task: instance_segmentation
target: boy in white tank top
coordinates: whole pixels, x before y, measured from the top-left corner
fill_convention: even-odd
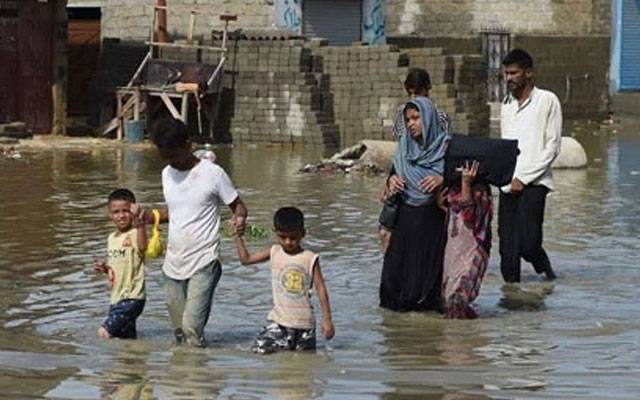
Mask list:
[[[283,207],[274,214],[274,229],[278,240],[278,244],[253,254],[249,254],[241,234],[234,235],[240,261],[244,266],[271,260],[271,275],[274,306],[268,316],[268,322],[257,338],[252,349],[257,353],[266,354],[281,350],[308,350],[316,348],[315,327],[315,317],[311,300],[311,292],[314,284],[322,310],[322,333],[328,341],[334,336],[334,327],[332,321],[328,294],[319,264],[318,255],[301,247],[301,241],[305,234],[304,217],[301,211],[294,207]]]

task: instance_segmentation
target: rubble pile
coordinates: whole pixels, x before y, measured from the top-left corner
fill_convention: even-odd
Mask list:
[[[395,150],[396,143],[392,141],[370,140],[363,140],[353,146],[346,148],[327,159],[324,159],[316,163],[306,165],[300,169],[301,172],[310,173],[324,172],[329,173],[354,173],[377,174],[387,173],[391,165],[391,161]]]

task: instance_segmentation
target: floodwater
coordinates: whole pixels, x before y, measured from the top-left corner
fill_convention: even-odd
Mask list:
[[[242,147],[217,149],[220,164],[227,169],[250,209],[250,222],[268,229],[272,212],[279,206],[295,204],[306,211],[308,230],[306,245],[319,253],[329,291],[337,334],[330,344],[319,338],[318,353],[257,356],[248,350],[272,303],[268,267],[242,267],[236,260],[232,240],[222,240],[223,276],[215,295],[212,317],[206,329],[208,349],[190,349],[174,345],[160,286],[160,260],[148,264],[148,303],[138,325],[140,338],[135,341],[99,341],[94,333],[109,307],[107,281],[91,271],[94,258],[105,256],[106,236],[112,228],[106,216],[105,197],[116,186],[129,187],[145,205],[161,204],[160,163],[152,149],[99,147],[80,150],[24,150],[21,159],[0,161],[0,398],[113,399],[179,398],[290,399],[326,398],[337,399],[549,399],[637,399],[640,395],[640,238],[640,134],[593,135],[589,129],[581,134],[591,159],[588,169],[556,172],[557,191],[548,197],[544,240],[559,277],[551,295],[526,310],[505,309],[495,240],[489,271],[478,302],[478,321],[450,321],[433,314],[396,314],[377,307],[377,291],[382,260],[376,240],[377,196],[382,177],[299,174],[297,169],[321,156],[316,152],[301,153],[287,149]],[[523,282],[536,290],[547,288],[525,263]],[[249,242],[252,249],[270,245],[271,238]]]

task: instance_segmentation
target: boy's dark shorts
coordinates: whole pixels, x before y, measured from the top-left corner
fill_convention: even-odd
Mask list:
[[[265,326],[256,339],[252,348],[253,353],[267,354],[284,350],[314,350],[316,347],[316,337],[315,328],[306,330],[302,329],[288,328],[273,322],[269,321],[266,327]]]
[[[145,301],[144,299],[124,299],[115,304],[110,306],[109,313],[103,322],[101,326],[105,328],[112,337],[127,339],[134,339],[137,337],[136,326],[136,320],[140,315],[144,309]]]

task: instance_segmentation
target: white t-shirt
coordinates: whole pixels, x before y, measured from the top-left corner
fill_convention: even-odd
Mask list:
[[[528,99],[521,105],[511,96],[506,98],[501,108],[501,138],[506,139],[513,139],[518,140],[519,153],[513,177],[518,179],[526,185],[542,185],[554,190],[551,164],[560,152],[562,123],[562,114],[560,102],[555,94],[549,91],[534,87]],[[504,193],[509,193],[511,189],[511,183],[501,188]]]
[[[163,192],[169,213],[169,225],[167,249],[163,267],[163,272],[170,278],[180,280],[188,279],[196,272],[218,258],[220,215],[219,204],[223,203],[229,205],[237,198],[238,194],[226,172],[219,166],[210,162],[200,161],[191,169],[182,172],[170,166],[165,167],[162,173]]]

